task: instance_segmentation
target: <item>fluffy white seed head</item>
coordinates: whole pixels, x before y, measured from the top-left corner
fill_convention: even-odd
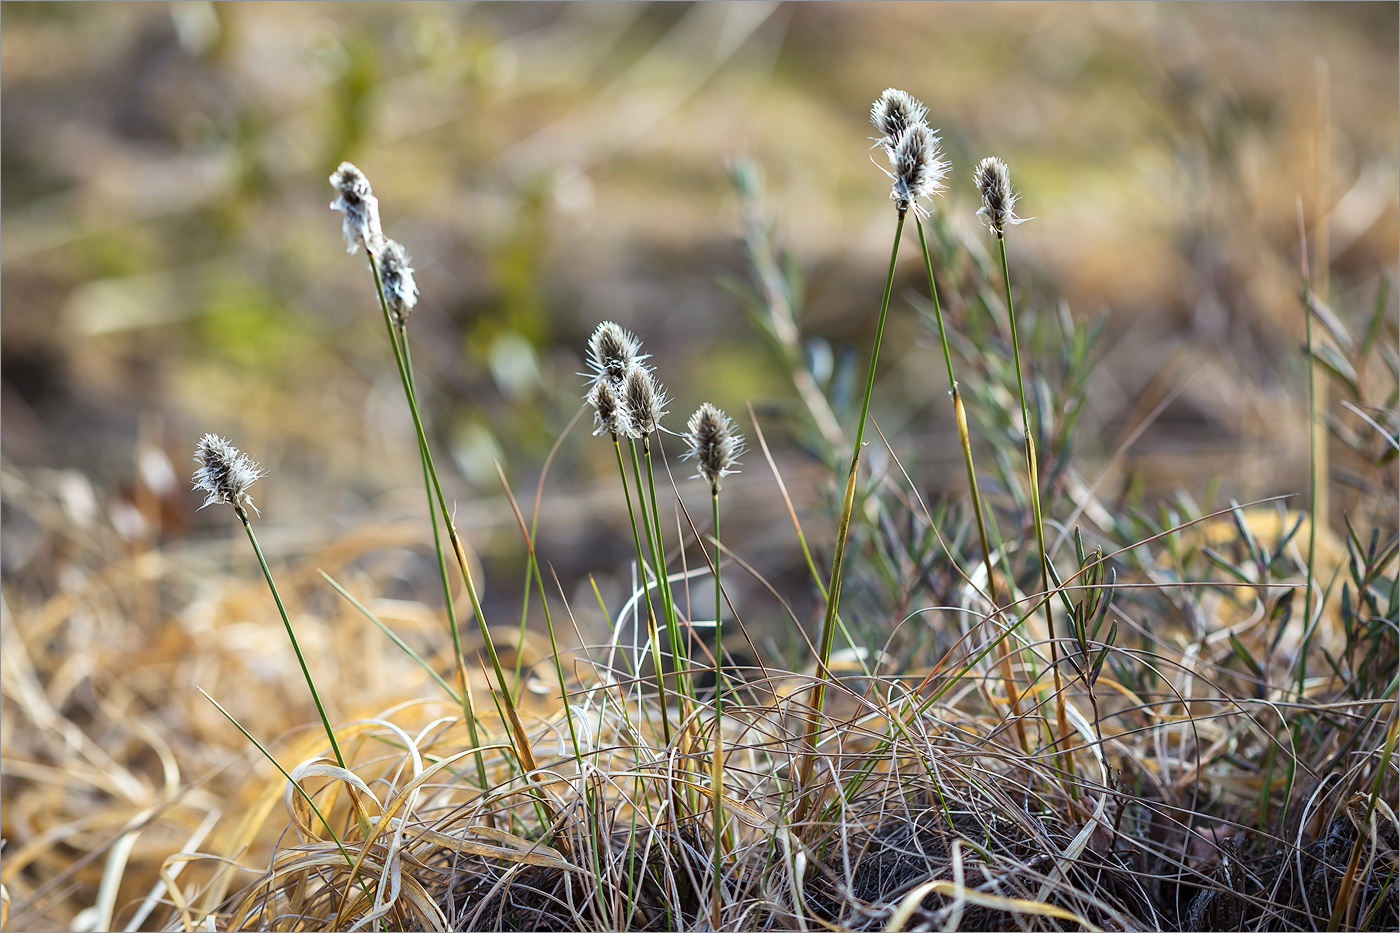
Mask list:
[[[414,279],[411,259],[402,245],[394,240],[388,238],[375,258],[387,301],[396,325],[401,328],[405,327],[412,310],[417,303],[419,292]]]
[[[616,384],[608,379],[598,379],[594,383],[587,397],[588,402],[595,410],[595,425],[594,436],[607,435],[618,438],[631,436],[631,419]]]
[[[640,353],[641,343],[636,336],[611,321],[606,321],[599,324],[588,340],[589,364],[594,381],[609,380],[616,386],[621,385],[629,369],[646,359],[646,355]]]
[[[265,474],[254,461],[235,447],[227,440],[214,434],[206,434],[198,442],[194,458],[199,465],[193,475],[193,489],[208,493],[202,508],[219,503],[224,503],[239,507],[246,505],[256,509],[247,491],[250,486]]]
[[[382,244],[383,237],[377,200],[366,177],[355,165],[347,161],[341,163],[329,180],[339,195],[330,205],[331,209],[344,212],[343,232],[348,252],[355,253],[362,243],[371,254],[378,252]]]
[[[637,438],[646,437],[658,429],[661,418],[666,414],[665,405],[668,401],[662,389],[656,382],[651,372],[642,365],[634,363],[624,376],[622,387],[622,396],[629,420],[631,430],[629,436]]]
[[[698,475],[710,485],[712,493],[717,495],[724,477],[734,472],[744,448],[744,437],[735,431],[733,421],[720,409],[707,402],[701,405],[689,419],[685,436],[688,448],[684,458],[693,458],[697,461]]]
[[[891,198],[901,213],[912,209],[920,219],[928,218],[928,211],[918,202],[919,198],[930,199],[943,191],[942,180],[949,170],[949,164],[941,158],[940,140],[924,123],[909,126],[893,149],[887,149],[892,169],[886,173],[892,180]]]
[[[922,103],[903,90],[888,87],[871,107],[870,121],[882,135],[876,143],[892,150],[908,129],[913,125],[926,123],[927,109]]]
[[[1017,225],[1033,218],[1019,218],[1013,213],[1018,196],[1011,187],[1008,167],[1004,161],[995,157],[985,157],[977,166],[974,173],[974,180],[984,204],[977,214],[997,237],[1002,237],[1008,224]]]

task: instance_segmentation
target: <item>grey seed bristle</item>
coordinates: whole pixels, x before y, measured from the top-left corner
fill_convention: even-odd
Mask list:
[[[883,134],[876,144],[893,148],[912,125],[926,123],[927,108],[919,101],[903,90],[888,87],[872,106],[870,116],[871,123]]]
[[[683,457],[696,459],[698,475],[710,485],[713,494],[718,494],[724,477],[735,472],[739,457],[743,452],[744,438],[735,431],[733,422],[723,411],[705,401],[688,420],[685,438],[688,448]]]
[[[666,413],[665,406],[667,399],[649,370],[635,362],[623,378],[623,398],[630,422],[631,432],[629,436],[640,438],[648,436],[657,430],[661,419]]]
[[[197,444],[194,460],[200,465],[192,476],[193,488],[208,494],[202,508],[219,503],[224,503],[239,507],[246,504],[255,508],[247,491],[250,486],[265,474],[254,461],[235,447],[227,440],[211,433],[203,436]]]
[[[940,158],[940,139],[925,124],[915,124],[907,130],[893,149],[888,151],[892,169],[888,174],[893,181],[891,196],[900,211],[914,210],[918,217],[926,218],[929,212],[916,201],[920,197],[928,199],[942,191],[942,179],[948,170],[948,163]]]
[[[411,259],[402,245],[395,240],[387,239],[376,259],[385,296],[397,327],[405,327],[410,314],[417,302],[419,294],[410,263]]]
[[[344,212],[343,232],[348,252],[355,253],[362,242],[373,255],[382,247],[383,235],[380,221],[378,203],[366,176],[354,165],[348,161],[341,163],[328,180],[338,193],[338,197],[330,205],[331,209]]]
[[[606,434],[619,438],[631,436],[631,419],[615,384],[609,379],[597,379],[588,394],[587,401],[595,409],[595,436]]]
[[[974,172],[974,180],[984,204],[977,214],[999,238],[1003,236],[1007,225],[1016,225],[1034,218],[1019,218],[1013,213],[1018,196],[1011,187],[1008,168],[1005,162],[999,158],[989,156],[980,161]]]
[[[588,341],[589,364],[595,381],[605,378],[620,386],[629,369],[647,357],[640,353],[641,343],[636,336],[611,321],[604,321],[598,325]]]

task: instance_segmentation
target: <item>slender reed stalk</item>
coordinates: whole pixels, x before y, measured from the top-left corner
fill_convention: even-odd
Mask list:
[[[834,622],[839,604],[844,556],[855,498],[857,475],[880,347],[882,342],[900,243],[908,209],[899,209],[895,233],[878,318],[875,341],[872,350],[860,415],[838,525],[825,612],[818,650],[817,678],[804,738],[805,748],[797,770],[799,788],[807,786],[815,760],[816,738],[824,704],[835,627]],[[804,793],[794,814],[794,822],[801,822],[812,803],[810,796]]]
[[[235,505],[235,511],[242,524],[257,557],[260,566],[278,609],[326,733],[332,750],[339,766],[343,769],[347,768],[346,762],[331,726],[326,712],[308,668],[306,661],[265,558],[252,527],[246,511],[239,505]]]
[[[732,471],[742,448],[743,438],[734,431],[732,421],[720,410],[705,402],[689,419],[685,438],[689,446],[684,458],[695,458],[699,475],[710,487],[715,550],[712,570],[715,582],[715,706],[711,783],[712,805],[712,860],[713,864],[712,923],[717,930],[722,928],[724,825],[723,798],[724,755],[723,750],[723,705],[725,688],[723,666],[723,630],[722,623],[723,595],[720,566],[722,552],[719,527],[719,494],[724,476]]]
[[[498,655],[484,617],[466,553],[453,523],[427,441],[408,364],[406,339],[399,336],[417,299],[417,291],[403,246],[385,238],[380,223],[377,200],[366,177],[351,163],[343,162],[329,180],[339,195],[330,208],[344,212],[343,235],[351,253],[364,245],[398,372],[413,421],[420,452],[459,569],[465,581],[469,598],[503,697],[517,758],[525,771],[535,771],[534,757],[499,661]],[[465,663],[455,618],[449,618],[460,685],[465,685]],[[464,709],[470,723],[474,718]]]
[[[688,654],[681,634],[674,596],[670,586],[662,534],[659,522],[659,511],[656,493],[655,475],[650,436],[643,436],[642,441],[643,458],[646,464],[647,491],[650,505],[650,517],[655,530],[654,545],[659,590],[675,667],[676,689],[682,700],[682,718],[689,717],[694,696],[693,685],[690,674]]]
[[[950,396],[953,404],[958,434],[988,581],[988,596],[992,604],[991,619],[1001,619],[1001,602],[998,595],[985,514],[975,470],[965,409],[954,373],[952,359],[926,235],[922,222],[916,218],[916,222],[950,387]],[[1020,689],[1012,668],[1010,651],[1000,654],[1000,667],[1011,715],[1019,742],[1024,750],[1030,751],[1029,739],[1026,734],[1020,706]]]
[[[648,509],[646,498],[642,493],[640,462],[634,440],[629,439],[629,448],[633,479],[638,492],[637,506],[641,514],[641,523],[645,531],[658,591],[658,599],[662,601],[662,615],[667,616],[665,601],[667,590],[662,566],[658,558],[656,541],[659,531],[654,528]],[[672,741],[672,732],[669,719],[669,703],[660,645],[659,623],[652,609],[648,587],[644,578],[643,585],[647,590],[649,632],[662,715],[663,736],[668,747]],[[642,567],[644,574],[646,566],[644,562]]]
[[[226,440],[212,434],[205,434],[198,444],[195,457],[200,466],[193,476],[194,488],[209,493],[203,507],[213,504],[228,504],[232,506],[248,537],[270,590],[317,710],[338,765],[345,770],[346,762],[338,743],[270,569],[253,530],[246,507],[253,507],[248,488],[265,474],[256,463]]]
[[[643,599],[646,610],[648,640],[652,651],[657,680],[664,741],[668,747],[671,741],[671,733],[667,708],[666,694],[659,640],[659,629],[655,609],[646,577],[648,570],[647,560],[642,550],[636,515],[634,510],[619,441],[614,434],[612,438],[629,515],[629,519],[639,566],[642,576]],[[646,523],[645,508],[639,496],[638,507],[643,509],[643,523]],[[650,542],[650,528],[648,525],[648,539]]]
[[[712,922],[716,930],[722,929],[723,865],[724,833],[723,788],[724,764],[723,741],[723,702],[724,696],[722,604],[722,589],[720,573],[721,556],[719,514],[719,490],[717,485],[712,487],[712,526],[716,544],[714,559],[715,601],[715,667],[714,734],[711,784],[713,824],[713,853]]]
[[[200,466],[193,476],[194,487],[208,494],[202,508],[212,504],[227,504],[232,506],[248,537],[282,620],[337,763],[342,770],[348,770],[347,764],[334,732],[268,564],[251,525],[247,507],[254,507],[247,489],[264,474],[257,463],[224,439],[212,434],[206,434],[200,440],[194,457]],[[353,788],[350,794],[362,832],[368,838],[372,824]]]
[[[595,436],[605,434],[611,438],[624,494],[639,568],[642,575],[642,596],[646,609],[648,643],[651,649],[656,676],[665,745],[670,747],[671,735],[656,613],[647,578],[648,560],[643,550],[620,443],[621,437],[627,437],[637,480],[638,506],[642,512],[642,524],[647,530],[649,551],[652,543],[652,529],[647,516],[633,440],[635,422],[624,394],[627,373],[640,361],[640,341],[612,322],[602,322],[589,339],[589,354],[595,375],[585,399],[595,410]]]
[[[1314,605],[1314,574],[1319,506],[1325,493],[1318,479],[1324,472],[1318,468],[1322,462],[1319,457],[1328,439],[1324,431],[1319,438],[1317,390],[1321,381],[1318,377],[1319,364],[1314,353],[1311,301],[1312,293],[1312,280],[1309,263],[1301,200],[1297,206],[1300,241],[1300,262],[1303,281],[1302,307],[1305,320],[1305,332],[1308,369],[1309,414],[1310,425],[1309,438],[1309,525],[1305,591],[1304,626],[1305,631],[1312,625]],[[1300,692],[1306,667],[1304,663],[1300,668],[1299,682]]]
[[[1044,522],[1039,486],[1038,458],[1025,391],[1017,324],[1012,295],[1004,233],[997,232],[998,250],[1003,279],[1005,299],[1011,331],[1024,443],[1024,451],[1043,594],[1051,594],[1048,558],[1045,545]],[[1056,699],[1056,744],[1060,749],[1066,782],[1073,796],[1078,799],[1078,785],[1074,779],[1073,760],[1063,743],[1069,734],[1064,689],[1058,663],[1058,651],[1053,614],[1053,601],[1047,598],[1043,603],[1051,654],[1051,668]]]
[[[465,667],[451,586],[438,518],[434,504],[429,452],[420,445],[420,459],[426,496],[428,501],[428,515],[432,529],[436,563],[442,587],[447,623],[452,636],[457,684],[464,717],[474,752],[474,761],[477,771],[479,786],[484,790],[488,784],[481,747],[478,723],[466,677]],[[406,328],[401,322],[395,328],[395,338],[403,355],[413,397],[410,403],[416,405],[416,389]]]
[[[431,454],[402,347],[394,336],[395,328],[394,318],[385,295],[384,283],[372,253],[369,262],[404,392],[407,399],[421,454],[427,467],[438,509],[448,534],[456,562],[465,582],[470,602],[500,690],[505,712],[512,734],[512,744],[521,767],[529,773],[537,769],[533,753],[503,671],[495,645],[485,620],[475,583],[465,551],[452,519]],[[459,633],[455,621],[450,627],[454,643],[454,654],[458,664],[465,668]],[[466,677],[463,669],[458,678]]]
[[[856,491],[858,468],[878,360],[884,333],[897,258],[907,213],[913,211],[917,220],[929,215],[918,199],[930,199],[942,190],[942,179],[948,170],[948,163],[940,158],[940,140],[926,124],[927,108],[905,92],[890,87],[871,107],[871,122],[883,135],[877,143],[890,162],[891,170],[881,169],[893,183],[889,197],[895,202],[897,221],[869,366],[833,554],[833,562],[819,647],[817,677],[804,740],[806,747],[796,771],[802,794],[794,815],[794,823],[804,819],[813,799],[807,787],[815,759],[817,737],[829,676],[829,664],[841,591],[843,562]]]
[[[1072,795],[1078,800],[1078,789],[1074,777],[1072,757],[1061,744],[1068,735],[1064,689],[1058,663],[1058,643],[1056,639],[1051,592],[1050,570],[1044,532],[1044,520],[1040,494],[1039,468],[1033,428],[1026,399],[1022,359],[1005,242],[1005,227],[1017,225],[1030,218],[1018,218],[1014,212],[1017,196],[1012,188],[1006,163],[993,156],[982,160],[976,168],[973,178],[984,203],[978,213],[996,237],[1012,343],[1024,444],[1024,453],[1036,540],[1042,591],[1047,596],[1044,606],[1051,656],[1051,667],[1056,700],[1056,744],[1060,749],[1065,778]]]

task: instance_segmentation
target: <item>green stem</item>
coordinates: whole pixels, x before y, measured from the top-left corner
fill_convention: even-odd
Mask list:
[[[651,521],[654,528],[653,548],[657,579],[676,675],[675,691],[678,695],[680,720],[682,724],[693,723],[694,702],[695,696],[689,668],[689,658],[682,641],[674,595],[671,590],[665,556],[664,540],[660,523],[650,436],[641,437],[643,455],[645,462]],[[683,795],[689,811],[693,813],[697,811],[695,786],[688,780],[683,783]],[[676,734],[680,751],[684,756],[689,753],[688,726]],[[684,812],[681,808],[681,797],[672,785],[671,796],[676,819]],[[682,757],[679,767],[688,772],[688,758]]]
[[[839,605],[844,555],[855,497],[857,475],[879,353],[883,337],[899,248],[905,220],[905,211],[899,211],[886,280],[881,301],[874,346],[872,350],[865,388],[836,538],[830,582],[827,588],[827,601],[819,648],[817,678],[805,738],[807,747],[799,765],[798,784],[805,787],[810,777],[815,758],[816,737],[824,705],[830,657],[835,629],[834,622]],[[802,821],[810,805],[810,798],[805,792],[794,815],[794,822]]]
[[[693,687],[690,680],[688,656],[682,641],[674,599],[674,595],[671,591],[665,557],[664,542],[660,524],[653,461],[649,436],[643,436],[642,441],[643,457],[646,463],[647,488],[650,504],[651,520],[655,528],[654,547],[659,589],[677,676],[676,690],[683,697],[693,698]]]
[[[424,446],[420,445],[420,459],[438,570],[441,583],[448,626],[452,635],[459,696],[472,747],[475,749],[474,760],[481,788],[486,789],[487,780],[477,722],[468,684],[449,575],[434,503],[432,481],[430,473],[430,455]],[[403,356],[408,377],[408,386],[411,393],[409,404],[416,409],[416,381],[414,377],[410,350],[405,329],[397,326],[394,330],[399,351]]]
[[[340,768],[348,771],[347,766],[294,631],[267,563],[251,525],[247,512],[241,505],[235,504],[234,509],[246,532],[268,584],[323,725],[332,750]]]
[[[672,740],[668,708],[668,693],[665,683],[665,675],[660,648],[658,623],[654,611],[646,578],[647,563],[642,558],[639,541],[636,537],[636,528],[634,520],[634,540],[637,545],[643,578],[642,583],[648,611],[648,636],[651,644],[658,688],[658,696],[661,707],[664,740],[668,748]],[[656,560],[656,546],[651,522],[648,515],[645,497],[642,493],[641,471],[635,441],[628,439],[634,480],[638,493],[637,505],[642,514],[642,525],[646,532],[648,547],[652,553],[652,561]],[[664,600],[661,573],[657,569],[658,598]],[[631,501],[629,497],[629,513],[631,508]],[[654,563],[654,567],[660,567],[659,563]]]
[[[577,764],[582,775],[582,755],[560,652],[544,588],[542,575],[539,570],[537,554],[534,546],[533,533],[528,530],[514,496],[506,482],[504,474],[497,463],[497,471],[519,525],[527,547],[527,580],[531,574],[536,581],[550,641],[552,655],[563,702],[567,724]]]
[[[1305,279],[1303,301],[1307,349],[1308,371],[1309,425],[1309,529],[1305,592],[1305,608],[1303,625],[1305,632],[1312,621],[1314,601],[1314,570],[1317,526],[1319,521],[1317,512],[1318,502],[1317,409],[1315,393],[1317,379],[1316,370],[1318,365],[1313,354],[1313,342],[1312,313],[1310,305],[1310,282]],[[1305,678],[1307,664],[1302,663],[1298,682],[1300,686]]]
[[[948,377],[961,449],[988,580],[988,592],[993,611],[991,618],[997,618],[1001,615],[985,515],[975,470],[965,410],[955,376],[945,324],[925,232],[921,220],[915,218]],[[1009,652],[1001,655],[1001,672],[1018,738],[1024,750],[1030,751],[1020,709],[1019,686],[1012,669]]]
[[[371,253],[369,260],[381,309],[414,426],[420,450],[426,460],[436,500],[460,571],[463,576],[475,617],[505,703],[505,708],[513,736],[513,745],[522,766],[527,772],[535,770],[534,757],[502,669],[497,651],[485,620],[467,556],[453,523],[433,460],[401,346],[394,336],[395,328],[377,265]],[[456,623],[451,626],[455,651],[460,664],[465,667]]]
[[[1067,735],[1066,703],[1058,663],[1058,649],[1055,632],[1048,563],[1045,543],[1043,514],[1040,496],[1037,454],[1025,391],[1017,322],[1012,294],[1004,234],[997,233],[999,258],[1003,277],[1005,299],[1011,332],[1024,439],[1024,450],[1043,593],[1048,597],[1043,601],[1051,654],[1051,666],[1056,696],[1057,732],[1056,745]],[[1068,749],[1061,746],[1061,755],[1067,783],[1073,796],[1078,799],[1078,783],[1074,781],[1073,762]]]
[[[713,575],[715,582],[715,710],[713,758],[711,782],[713,815],[713,864],[712,925],[715,930],[722,929],[722,866],[724,823],[723,806],[723,697],[724,693],[722,623],[722,592],[720,572],[721,557],[719,515],[719,489],[712,486],[712,522],[715,547]]]

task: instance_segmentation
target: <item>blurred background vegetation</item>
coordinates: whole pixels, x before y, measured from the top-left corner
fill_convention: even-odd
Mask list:
[[[804,331],[836,356],[868,346],[889,219],[882,176],[866,159],[868,102],[891,83],[926,99],[954,166],[942,211],[952,232],[980,248],[968,168],[985,153],[1005,156],[1034,223],[1017,229],[1012,253],[1026,287],[1048,308],[1062,297],[1078,318],[1111,313],[1087,422],[1109,445],[1179,382],[1191,382],[1133,449],[1125,465],[1155,492],[1204,488],[1212,472],[1239,499],[1302,489],[1306,472],[1296,207],[1330,209],[1331,297],[1363,318],[1397,251],[1394,4],[787,5],[779,4],[4,4],[3,431],[6,464],[78,471],[107,513],[144,483],[169,498],[163,534],[222,524],[225,516],[194,516],[182,487],[194,438],[206,430],[229,435],[273,471],[260,491],[268,525],[308,531],[415,496],[413,449],[361,256],[345,256],[325,177],[342,158],[356,161],[376,185],[387,231],[411,250],[424,298],[412,325],[434,433],[457,467],[451,487],[465,509],[498,496],[493,460],[524,490],[579,405],[582,342],[599,319],[614,319],[640,334],[675,398],[674,426],[705,397],[740,415],[746,400],[778,413],[794,391],[724,281],[748,278],[738,205],[725,178],[726,161],[747,152],[763,167],[775,240],[805,272]],[[876,411],[927,464],[950,463],[949,423],[929,349],[900,295],[918,286],[919,262],[907,249],[896,292],[896,333]],[[574,492],[607,475],[608,455],[579,432],[563,449],[556,480]],[[1331,146],[1318,175],[1319,58],[1329,67]],[[20,543],[5,548],[7,574],[24,566]],[[178,482],[160,479],[162,453]]]
[[[800,289],[807,363],[840,410],[842,378],[870,346],[893,216],[885,177],[869,162],[869,103],[891,84],[924,99],[953,164],[947,194],[935,208],[944,243],[986,256],[969,168],[988,153],[1006,158],[1031,222],[1011,234],[1012,263],[1027,310],[1108,317],[1075,450],[1085,476],[1110,468],[1101,496],[1216,493],[1206,506],[1307,490],[1308,412],[1297,207],[1301,205],[1315,255],[1325,215],[1326,301],[1357,332],[1383,306],[1382,352],[1394,359],[1393,281],[1400,247],[1396,3],[893,4],[875,3],[65,4],[5,2],[0,9],[0,224],[6,618],[72,588],[73,555],[149,550],[256,574],[223,509],[200,512],[186,482],[200,434],[225,434],[271,471],[255,490],[264,542],[276,563],[303,558],[353,530],[425,514],[413,439],[363,255],[346,256],[327,176],[342,158],[356,162],[374,183],[387,233],[411,251],[423,297],[410,326],[422,397],[460,523],[486,563],[490,604],[519,607],[520,540],[494,472],[498,460],[528,511],[546,457],[580,407],[583,342],[599,320],[613,319],[639,334],[672,395],[672,430],[704,399],[729,410],[752,437],[745,404],[753,403],[801,510],[826,516],[831,473],[820,466],[784,363],[745,315],[749,272],[742,211],[726,170],[742,154],[762,166],[764,215]],[[926,496],[962,497],[961,468],[936,347],[910,307],[924,275],[911,238],[902,256],[873,413]],[[588,573],[616,593],[628,553],[607,445],[589,437],[585,420],[561,444],[544,491],[540,548],[577,604]],[[765,571],[811,590],[760,453],[726,487],[727,539]],[[366,566],[378,594],[435,603],[425,524]],[[1380,501],[1393,525],[1393,498],[1334,441],[1332,517]],[[196,580],[155,606],[128,606],[130,625],[182,611],[199,593]],[[18,502],[33,494],[58,504],[64,535]],[[1161,403],[1166,407],[1118,461],[1109,455]],[[965,305],[945,295],[956,327]]]

